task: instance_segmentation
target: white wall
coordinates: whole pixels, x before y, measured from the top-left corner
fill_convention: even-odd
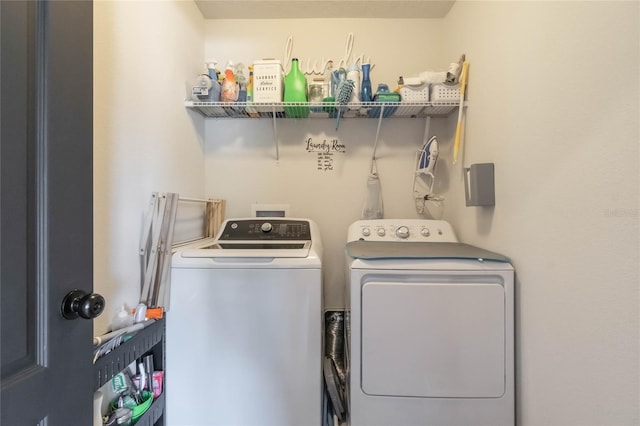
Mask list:
[[[639,233],[638,229],[639,185],[639,2],[457,2],[446,18],[448,47],[453,51],[465,50],[470,60],[469,106],[466,126],[465,165],[494,161],[496,168],[496,205],[494,209],[464,208],[463,196],[461,168],[452,169],[448,216],[463,241],[510,255],[517,270],[518,416],[522,425],[640,425],[639,402]]]
[[[181,104],[184,97],[184,81],[200,72],[204,48],[204,20],[194,3],[181,1],[154,2],[150,1],[96,1],[94,7],[94,289],[108,300],[105,312],[94,323],[96,334],[106,331],[114,314],[123,303],[135,308],[140,296],[140,268],[137,254],[143,218],[152,191],[175,192],[189,196],[204,197],[203,125],[193,122]]]

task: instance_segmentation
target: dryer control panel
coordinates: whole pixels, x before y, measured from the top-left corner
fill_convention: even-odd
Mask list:
[[[356,241],[360,240],[371,241],[400,241],[423,242],[458,242],[457,238],[451,226],[448,222],[440,220],[412,219],[376,219],[374,220],[363,220],[355,222],[349,227],[348,236],[348,241]]]

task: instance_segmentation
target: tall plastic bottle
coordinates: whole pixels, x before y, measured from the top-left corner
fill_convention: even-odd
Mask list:
[[[361,97],[360,88],[361,83],[360,76],[360,72],[359,68],[355,62],[348,68],[346,79],[354,82],[354,86],[349,102],[353,104],[357,104],[360,103],[360,95]],[[359,105],[351,105],[349,109],[359,109]]]
[[[219,71],[215,67],[217,63],[215,60],[213,60],[207,63],[208,73],[211,80],[212,86],[209,93],[209,100],[212,102],[219,102],[221,94],[221,87],[218,81],[218,77]]]
[[[289,72],[285,77],[284,86],[284,103],[289,102],[304,103],[308,102],[307,85],[307,81],[305,76],[300,69],[298,59],[292,57],[291,68]],[[307,117],[309,114],[309,106],[284,106],[285,113],[288,117],[301,118]]]
[[[332,87],[333,65],[333,61],[329,60],[325,69],[324,76],[325,83],[327,84],[328,90],[328,97],[334,97],[335,95],[334,91],[335,93],[334,87]]]
[[[134,318],[133,316],[126,307],[124,304],[119,311],[115,314],[112,320],[111,326],[111,330],[114,331],[119,330],[125,327],[131,326],[134,322]]]
[[[370,64],[362,64],[362,83],[360,93],[360,98],[361,102],[370,102],[373,100],[373,96],[370,78]]]
[[[238,94],[235,77],[233,70],[233,64],[230,60],[226,67],[225,72],[225,76],[222,84],[221,91],[221,102],[234,102],[237,100]]]
[[[253,65],[248,65],[249,73],[247,88],[247,102],[249,103],[253,102]]]
[[[238,63],[235,67],[235,77],[238,87],[237,102],[246,102],[247,98],[247,78],[244,74],[244,66],[242,63]]]

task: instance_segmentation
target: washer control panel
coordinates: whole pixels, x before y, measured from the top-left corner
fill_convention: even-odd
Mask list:
[[[423,242],[458,242],[457,238],[451,226],[448,222],[440,220],[414,219],[377,219],[375,220],[362,220],[355,222],[349,227],[348,236],[348,241],[356,241],[360,240],[371,241],[400,241]]]
[[[227,220],[223,229],[218,237],[218,241],[246,241],[250,240],[263,241],[304,240],[306,241],[311,240],[310,226],[308,221],[265,218],[263,219],[233,219]]]

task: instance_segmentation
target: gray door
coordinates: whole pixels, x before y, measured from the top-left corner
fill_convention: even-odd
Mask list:
[[[63,319],[61,307],[65,295],[76,289],[92,294],[92,3],[88,1],[4,1],[0,1],[1,54],[1,124],[0,167],[1,215],[0,233],[1,307],[1,377],[0,422],[2,426],[42,425],[55,426],[87,426],[92,424],[92,319]],[[100,310],[100,300],[85,298],[77,305],[93,315]]]

